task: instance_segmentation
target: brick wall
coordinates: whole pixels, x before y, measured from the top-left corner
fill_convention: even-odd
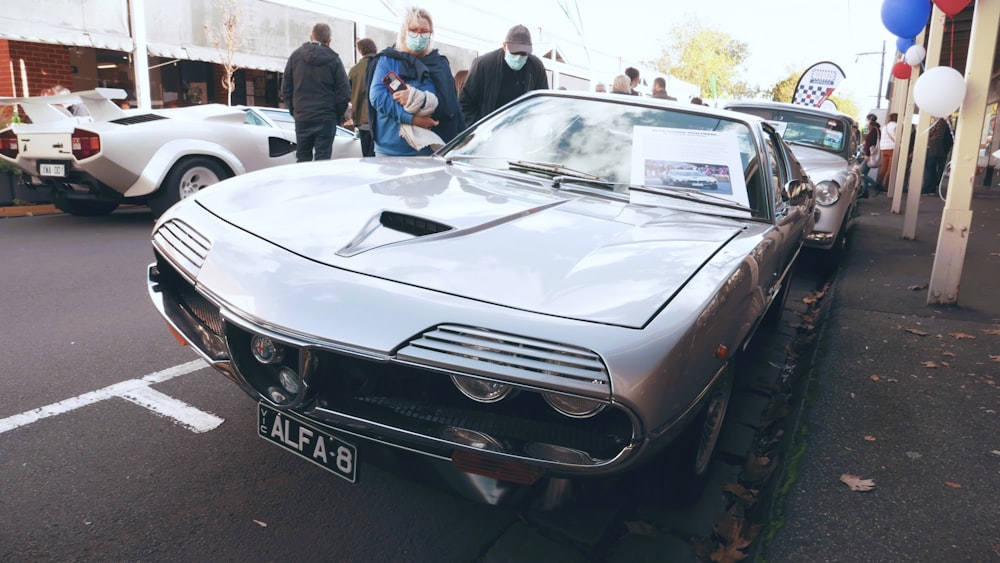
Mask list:
[[[72,89],[73,75],[69,51],[70,47],[60,45],[0,40],[0,96],[24,96],[21,64],[23,60],[29,90],[28,95],[37,96],[44,89],[59,84]],[[13,84],[11,80],[11,68],[13,68]]]

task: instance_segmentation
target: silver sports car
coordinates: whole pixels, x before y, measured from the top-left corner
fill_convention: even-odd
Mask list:
[[[858,150],[857,125],[849,115],[823,109],[785,103],[751,100],[729,103],[727,109],[756,115],[769,121],[792,148],[816,187],[817,218],[815,228],[807,240],[807,246],[830,251],[825,258],[824,267],[836,266],[846,249],[851,221],[854,216],[861,184],[861,173],[855,157]]]
[[[478,501],[497,504],[544,491],[550,499],[593,483],[653,468],[674,473],[655,477],[692,493],[704,480],[741,357],[770,311],[779,308],[797,255],[813,224],[812,185],[781,138],[758,117],[697,106],[670,105],[651,99],[536,90],[485,117],[431,157],[354,159],[267,170],[232,178],[183,200],[158,219],[151,236],[156,261],[148,267],[149,296],[176,336],[255,400],[259,437],[354,483],[367,463],[385,462],[410,476],[430,477]],[[664,186],[656,180],[661,163],[679,161],[711,166],[727,181],[714,192]]]

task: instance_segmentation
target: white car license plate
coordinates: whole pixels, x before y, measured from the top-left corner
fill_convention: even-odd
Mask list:
[[[60,177],[66,177],[65,164],[45,163],[39,163],[39,176]]]
[[[356,447],[329,433],[316,427],[311,423],[292,413],[279,411],[262,402],[258,402],[258,430],[259,436],[343,478],[352,483],[356,483],[357,452]]]

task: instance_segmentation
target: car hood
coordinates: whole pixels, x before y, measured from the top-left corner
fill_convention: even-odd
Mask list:
[[[792,151],[814,183],[834,178],[839,174],[845,174],[848,168],[847,162],[841,155],[832,153],[821,149],[792,144]]]
[[[547,181],[445,163],[435,158],[377,159],[368,158],[283,166],[240,176],[200,191],[195,200],[224,221],[313,262],[399,283],[512,308],[582,320],[641,327],[726,245],[746,228],[744,221],[658,207],[631,205],[623,201],[552,189]]]

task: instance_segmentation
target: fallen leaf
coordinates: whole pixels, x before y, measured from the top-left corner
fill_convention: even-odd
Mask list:
[[[1000,456],[1000,450],[994,450],[990,452],[992,453],[992,454]]]
[[[925,336],[929,334],[928,332],[917,329],[909,328],[903,328],[904,331],[921,336]]]
[[[982,332],[992,335],[1000,335],[1000,329],[982,329]]]
[[[955,353],[949,351],[946,351],[942,352],[943,357],[944,356],[951,357],[957,357]]]
[[[1000,362],[1000,355],[990,355],[988,356],[990,360],[996,362]]]
[[[915,460],[920,458],[923,456],[918,452],[906,452],[905,455],[909,458],[913,460]]]
[[[946,485],[952,488],[953,488],[959,489],[963,487],[959,484],[952,482],[947,482],[946,480],[945,485]]]
[[[877,439],[875,436],[871,435],[866,435],[864,438],[865,441],[873,442],[877,440]]]
[[[960,332],[955,332],[953,333],[949,333],[949,335],[956,339],[973,339],[977,338],[975,336]]]
[[[651,524],[644,521],[629,521],[625,523],[628,534],[655,537],[657,534],[657,529]]]
[[[840,481],[846,484],[854,491],[870,491],[875,488],[875,484],[873,480],[869,479],[863,479],[859,476],[848,474],[842,474],[840,477]]]
[[[940,367],[938,366],[940,365],[933,361],[922,361],[921,364],[926,368],[932,369],[935,368]]]
[[[268,524],[262,521],[254,519],[253,522],[259,526],[263,528],[265,528],[269,525]]]
[[[907,286],[907,289],[912,291],[916,291],[925,289],[929,286],[926,284],[920,284],[918,285],[913,285]]]
[[[878,375],[874,374],[870,376],[871,380],[875,381],[879,381],[880,379],[880,377]]]

